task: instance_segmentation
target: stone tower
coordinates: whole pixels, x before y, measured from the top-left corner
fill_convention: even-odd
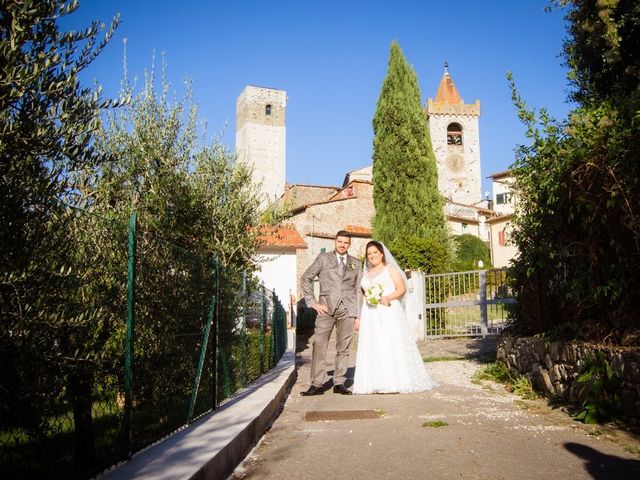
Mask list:
[[[428,98],[425,112],[431,137],[432,145],[438,165],[439,189],[443,196],[457,202],[472,205],[482,200],[482,193],[480,159],[479,128],[480,102],[476,99],[474,104],[465,104],[454,84],[449,73],[447,63],[437,91],[435,99]]]
[[[246,86],[236,100],[236,150],[239,161],[246,162],[253,167],[253,182],[261,185],[261,203],[262,207],[275,200],[283,194],[285,185],[286,128],[285,124],[286,92],[282,90],[252,86]]]

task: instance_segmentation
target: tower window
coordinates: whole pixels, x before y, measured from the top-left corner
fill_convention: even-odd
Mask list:
[[[457,123],[452,123],[447,126],[447,145],[462,145],[463,141],[462,126]]]
[[[267,104],[265,108],[265,114],[267,115],[271,115],[272,111],[272,106],[271,104]]]

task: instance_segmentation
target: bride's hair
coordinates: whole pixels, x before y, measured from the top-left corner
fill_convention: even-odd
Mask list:
[[[382,255],[382,263],[386,265],[386,260],[384,252],[384,249],[383,244],[377,241],[373,240],[367,243],[365,250],[365,259],[369,247],[374,246]]]

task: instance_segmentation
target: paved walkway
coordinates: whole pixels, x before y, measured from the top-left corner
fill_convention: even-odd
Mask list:
[[[425,363],[427,370],[440,386],[422,394],[346,396],[334,395],[329,391],[322,396],[302,397],[298,394],[308,386],[311,350],[309,339],[299,337],[297,354],[298,376],[282,412],[272,427],[234,472],[231,479],[379,479],[392,478],[415,479],[560,479],[564,480],[593,479],[640,479],[640,438],[614,430],[604,430],[573,422],[564,412],[550,408],[545,400],[524,401],[493,382],[472,383],[472,376],[495,347],[491,340],[458,339],[430,341],[420,347],[424,356],[465,358]],[[378,418],[309,421],[316,417],[360,416],[355,410],[375,410]],[[430,422],[445,422],[444,427],[425,426]]]

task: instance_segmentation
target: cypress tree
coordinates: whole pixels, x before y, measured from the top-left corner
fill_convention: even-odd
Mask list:
[[[425,238],[448,244],[443,208],[444,201],[438,189],[437,165],[421,103],[421,96],[415,71],[407,62],[399,45],[394,41],[391,45],[387,74],[382,87],[373,121],[374,137],[373,162],[373,196],[375,211],[373,226],[375,238],[389,244],[411,237]]]

